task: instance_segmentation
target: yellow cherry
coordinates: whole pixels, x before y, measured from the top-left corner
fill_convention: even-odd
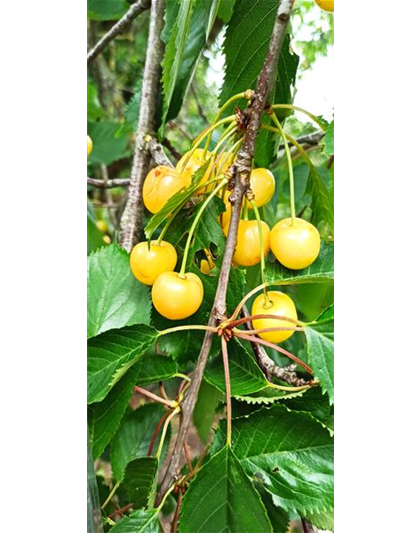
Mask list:
[[[93,143],[92,140],[88,134],[87,136],[87,156],[89,156],[92,151],[93,147]]]
[[[307,267],[313,263],[319,255],[321,242],[319,233],[316,227],[304,220],[296,217],[292,225],[292,218],[287,218],[277,223],[272,229],[270,235],[270,247],[279,262],[286,267],[293,270],[299,270]]]
[[[334,0],[315,0],[316,4],[322,9],[329,12],[334,12]]]
[[[144,204],[151,213],[158,213],[171,197],[187,185],[186,181],[176,170],[166,166],[158,166],[150,171],[146,177],[143,188],[143,196]]]
[[[274,194],[275,190],[275,179],[272,173],[268,169],[262,168],[257,168],[251,171],[250,184],[254,197],[257,207],[261,207],[267,204],[272,198]],[[248,209],[252,209],[252,204],[248,201]]]
[[[210,253],[206,248],[204,251],[206,255],[207,259],[205,259],[201,260],[200,266],[200,270],[203,274],[210,275],[211,271],[215,266],[215,264],[212,257]]]
[[[211,156],[210,152],[207,152],[206,157],[207,158],[203,158],[204,153],[204,149],[198,148],[194,152],[189,158],[191,152],[186,152],[183,156],[179,161],[176,166],[176,170],[180,173],[186,182],[187,186],[191,184],[191,180],[192,176],[207,160]],[[200,183],[203,184],[210,179],[211,163]],[[199,189],[198,194],[203,193],[205,189],[204,188],[200,190]],[[189,159],[187,163],[183,169],[184,165],[188,157]]]
[[[254,301],[252,308],[252,315],[258,315],[267,314],[290,318],[297,321],[297,313],[295,305],[292,299],[284,293],[277,291],[267,291],[268,301],[267,303],[264,294],[260,294]],[[296,325],[289,321],[264,318],[265,319],[255,319],[252,323],[254,329],[260,329],[280,327],[290,328]],[[279,343],[289,338],[293,335],[294,331],[274,331],[260,333],[258,337],[273,343]]]
[[[163,272],[156,280],[152,288],[152,301],[155,308],[161,315],[170,320],[180,320],[188,317],[194,314],[199,308],[203,300],[204,292],[202,283],[199,277],[193,273],[187,273],[184,275],[174,272]]]
[[[261,262],[260,239],[258,224],[257,220],[240,220],[238,230],[237,242],[233,258],[233,263],[238,266],[242,266],[246,267],[253,266]],[[263,221],[261,221],[263,237],[263,245],[264,255],[267,255],[269,251],[269,240],[270,230],[268,225]],[[223,230],[226,236],[228,231],[228,226],[224,226]]]
[[[152,285],[160,274],[169,271],[173,271],[177,262],[177,254],[175,249],[170,243],[163,241],[159,244],[155,241],[151,241],[149,250],[147,242],[138,243],[133,249],[130,255],[130,267],[133,274],[140,282],[148,285]]]

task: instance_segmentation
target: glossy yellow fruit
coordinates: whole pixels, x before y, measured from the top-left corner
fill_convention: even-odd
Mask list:
[[[87,156],[89,156],[92,151],[93,147],[93,143],[92,140],[88,134],[87,136]]]
[[[261,259],[260,246],[260,239],[258,226],[258,222],[255,220],[240,220],[239,224],[237,242],[233,258],[233,263],[238,266],[242,266],[246,267],[255,265],[260,263]],[[269,251],[269,240],[270,230],[268,225],[262,220],[263,245],[264,255],[267,255]],[[228,231],[228,226],[224,226],[223,230],[226,236]]]
[[[193,273],[187,273],[183,276],[175,272],[164,272],[156,280],[152,288],[152,301],[154,306],[159,313],[166,318],[172,320],[180,320],[188,317],[192,315],[198,310],[202,303],[204,294],[202,282],[198,276]]]
[[[295,305],[292,299],[284,293],[277,291],[268,291],[267,295],[270,302],[266,305],[264,294],[259,295],[254,301],[252,308],[252,315],[268,314],[275,315],[297,320],[297,313]],[[260,329],[280,327],[290,328],[296,325],[290,321],[271,319],[255,319],[252,324],[254,329]],[[277,331],[275,332],[268,332],[260,333],[258,337],[273,343],[279,343],[289,338],[293,335],[294,331]]]
[[[250,184],[251,188],[254,195],[254,199],[257,205],[257,207],[261,207],[267,204],[272,198],[274,194],[275,190],[275,179],[272,173],[268,169],[262,168],[257,168],[251,171]],[[248,201],[248,209],[253,209],[252,204]]]
[[[207,259],[205,259],[201,260],[200,266],[200,270],[203,274],[210,275],[211,271],[215,266],[215,264],[212,257],[210,253],[206,248],[204,251],[206,255]]]
[[[420,0],[315,0],[318,5],[327,11],[388,11],[420,11]]]
[[[102,232],[104,233],[108,230],[106,222],[103,220],[98,220],[96,223],[97,228]]]
[[[170,198],[180,190],[187,185],[185,179],[174,169],[164,166],[158,166],[151,170],[146,177],[143,189],[143,196],[144,204],[151,213],[157,213],[167,202]]]
[[[232,205],[228,199],[230,193],[226,194],[223,200],[225,204],[226,208],[225,212],[223,212],[220,216],[220,223],[224,231],[226,227],[225,235],[226,233],[227,235],[227,231],[230,221],[231,217]]]
[[[181,174],[187,184],[190,185],[192,176],[207,160],[210,156],[210,152],[207,152],[206,158],[203,160],[204,149],[197,148],[194,152],[189,159],[184,169],[183,167],[185,162],[190,155],[191,152],[186,152],[183,156],[179,161],[176,166],[176,170]],[[200,183],[203,184],[210,179],[211,163]],[[204,188],[197,192],[200,193],[204,192]]]
[[[299,218],[295,218],[293,225],[290,217],[277,223],[272,229],[270,235],[270,247],[279,262],[286,267],[293,270],[299,270],[307,267],[313,263],[318,256],[320,251],[320,235],[316,227],[304,220]]]
[[[173,271],[177,262],[177,254],[175,248],[169,243],[163,240],[158,246],[157,241],[151,241],[150,250],[147,242],[138,243],[133,249],[130,255],[130,267],[133,274],[140,282],[148,285],[152,285],[160,274],[169,271]]]

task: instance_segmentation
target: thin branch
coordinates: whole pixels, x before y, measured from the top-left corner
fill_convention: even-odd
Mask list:
[[[151,138],[147,145],[153,160],[156,165],[161,165],[168,166],[173,169],[173,165],[166,155],[161,144],[154,138]]]
[[[130,179],[109,179],[106,181],[87,177],[87,184],[98,188],[105,189],[128,186],[130,182]]]
[[[258,80],[256,92],[250,110],[250,119],[246,131],[243,147],[239,153],[237,162],[233,166],[233,174],[235,183],[233,192],[230,198],[232,205],[231,219],[219,279],[212,311],[208,324],[213,327],[226,316],[226,295],[231,265],[236,243],[243,197],[249,186],[249,178],[255,150],[255,142],[262,115],[270,92],[274,84],[279,54],[287,28],[294,0],[280,0],[278,11],[271,38],[268,53]],[[178,477],[181,463],[183,446],[191,421],[198,393],[212,344],[214,334],[210,330],[206,332],[194,372],[189,387],[182,403],[182,411],[183,415],[173,452],[157,498],[157,502],[161,501],[165,493]]]
[[[300,144],[307,144],[313,146],[314,146],[318,145],[325,135],[325,131],[319,130],[310,134],[302,136],[302,137],[296,139],[296,141]],[[284,144],[280,144],[279,149],[279,151],[284,149]],[[292,142],[287,143],[291,148],[294,146]]]
[[[165,0],[151,0],[151,11],[146,60],[144,70],[137,132],[136,137],[136,144],[128,192],[127,202],[121,218],[120,245],[130,252],[139,239],[141,226],[144,210],[142,195],[143,183],[150,165],[150,153],[147,147],[146,136],[155,134],[156,128],[156,119],[160,90],[161,61],[163,57],[164,47],[160,37],[164,24],[164,16]]]
[[[175,148],[169,139],[165,137],[162,142],[163,146],[165,146],[169,151],[176,161],[178,161],[180,160],[182,156],[180,152]]]
[[[87,54],[87,64],[89,65],[103,50],[115,37],[123,32],[134,19],[144,11],[150,8],[150,0],[137,0],[128,10],[122,18],[99,40]]]

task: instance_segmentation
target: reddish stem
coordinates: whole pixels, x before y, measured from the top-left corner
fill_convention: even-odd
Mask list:
[[[290,322],[295,325],[297,324],[297,321],[288,317],[271,314],[255,314],[257,315],[252,315],[235,320],[227,324],[225,328],[230,329],[237,326],[254,320],[261,319],[268,319],[279,320],[283,321]]]
[[[162,416],[153,434],[147,455],[151,456],[156,439],[163,424],[167,417],[170,415],[171,411],[166,411]]]
[[[149,391],[138,386],[134,386],[133,390],[142,394],[150,398],[171,408],[173,408],[173,402],[170,401],[160,397]]]
[[[111,513],[108,517],[110,519],[114,518],[115,516],[123,514],[123,513],[132,507],[133,507],[134,503],[130,503],[118,509]]]
[[[189,451],[188,446],[186,441],[184,441],[184,446],[183,444],[184,452],[185,456],[189,471],[192,472],[194,471],[192,464]]]
[[[227,414],[227,442],[230,446],[231,442],[231,391],[230,380],[229,367],[228,356],[227,343],[223,336],[221,339],[222,352],[225,376],[226,392]]]
[[[178,496],[176,508],[173,518],[170,532],[172,533],[176,533],[178,528],[178,522],[181,508],[183,495],[183,491],[182,487],[179,487],[178,494]]]
[[[252,335],[247,335],[243,333],[239,333],[235,332],[235,336],[248,341],[264,345],[273,349],[287,356],[295,362],[301,366],[309,373],[313,376],[313,372],[311,368],[298,358],[283,348],[281,348],[275,344]]]

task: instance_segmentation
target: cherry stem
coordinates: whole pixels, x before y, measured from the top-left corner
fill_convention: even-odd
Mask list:
[[[236,308],[234,312],[231,317],[231,325],[235,320],[241,311],[241,310],[243,306],[249,298],[264,288],[269,285],[264,283],[253,289],[245,295]]]
[[[157,425],[152,436],[152,437],[148,450],[147,455],[150,456],[152,455],[153,448],[157,437],[162,426],[162,425],[167,417],[171,414],[171,411],[166,411],[162,416]]]
[[[231,390],[229,368],[227,343],[223,336],[221,338],[221,342],[223,361],[225,377],[226,394],[227,414],[227,443],[230,447],[231,443],[231,434],[232,430],[231,425],[232,414],[231,401]]]
[[[220,120],[220,118],[225,110],[234,102],[240,99],[249,99],[252,95],[251,91],[248,90],[237,94],[228,99],[219,110],[215,118],[214,123],[218,123]],[[211,135],[209,135],[207,139],[206,144],[204,149],[206,154],[208,150],[211,140]]]
[[[111,500],[117,490],[120,485],[120,482],[117,482],[112,489],[108,496],[104,502],[101,507],[101,510],[104,510],[105,508]]]
[[[184,252],[183,259],[180,271],[180,276],[184,276],[185,274],[187,260],[189,251],[194,233],[200,219],[204,211],[212,199],[217,193],[221,189],[222,189],[227,182],[229,181],[225,178],[219,184],[209,195],[206,199],[202,204],[195,218],[189,231],[187,240]]]
[[[190,455],[187,442],[185,440],[183,446],[186,460],[189,471],[192,472],[194,471],[192,464]]]
[[[290,196],[290,205],[291,219],[291,223],[293,226],[296,215],[295,208],[294,182],[293,162],[292,159],[289,146],[286,135],[275,113],[270,113],[270,117],[277,127],[283,139],[284,144],[284,148],[286,155],[288,166],[289,174]]]
[[[296,111],[301,112],[305,114],[310,118],[324,131],[326,131],[326,126],[314,115],[308,111],[303,108],[290,104],[274,104],[270,107],[273,109],[292,109]]]
[[[288,392],[297,392],[305,390],[307,390],[313,386],[317,385],[319,383],[315,381],[314,381],[310,384],[301,386],[293,387],[287,386],[283,386],[273,383],[269,382],[269,387],[272,388],[283,391]]]
[[[260,247],[260,252],[261,260],[260,264],[261,272],[261,280],[264,285],[264,297],[265,303],[270,302],[268,297],[266,288],[265,265],[264,244],[263,239],[264,239],[261,219],[260,217],[258,208],[255,200],[253,199],[251,202],[257,221],[258,229],[259,233]]]
[[[206,330],[215,333],[217,332],[217,328],[215,327],[206,326],[202,325],[185,325],[183,326],[178,326],[171,328],[166,329],[159,332],[159,336],[161,336],[169,334],[180,331],[195,330]]]
[[[193,144],[193,145],[188,156],[185,160],[180,170],[180,175],[183,172],[194,152],[198,147],[204,138],[209,135],[211,140],[211,133],[221,125],[235,121],[235,115],[231,115],[227,117],[216,122],[199,135]]]
[[[158,449],[156,454],[156,458],[159,460],[160,456],[162,452],[163,446],[167,431],[169,425],[171,421],[177,414],[181,412],[181,410],[179,406],[177,406],[170,414],[165,420],[160,440]]]
[[[151,392],[138,386],[134,386],[133,390],[142,394],[150,398],[171,408],[173,408],[175,404],[177,403],[170,400],[167,400],[158,396]]]
[[[226,327],[227,329],[231,329],[239,325],[259,319],[268,319],[279,320],[283,321],[290,322],[295,325],[301,324],[299,323],[301,322],[289,317],[273,314],[254,314],[240,319],[234,320],[228,323]]]
[[[243,333],[236,333],[235,331],[235,336],[248,341],[266,346],[271,348],[285,355],[301,366],[303,368],[309,373],[313,376],[313,372],[311,368],[298,358],[283,348],[280,347],[275,344],[252,335],[247,335]]]
[[[295,332],[298,331],[304,331],[304,328],[298,327],[270,327],[266,328],[254,329],[246,330],[246,333],[251,334],[258,335],[262,333],[270,332],[291,331]],[[233,330],[234,334],[239,332],[240,334],[242,331],[235,328],[233,328]]]

